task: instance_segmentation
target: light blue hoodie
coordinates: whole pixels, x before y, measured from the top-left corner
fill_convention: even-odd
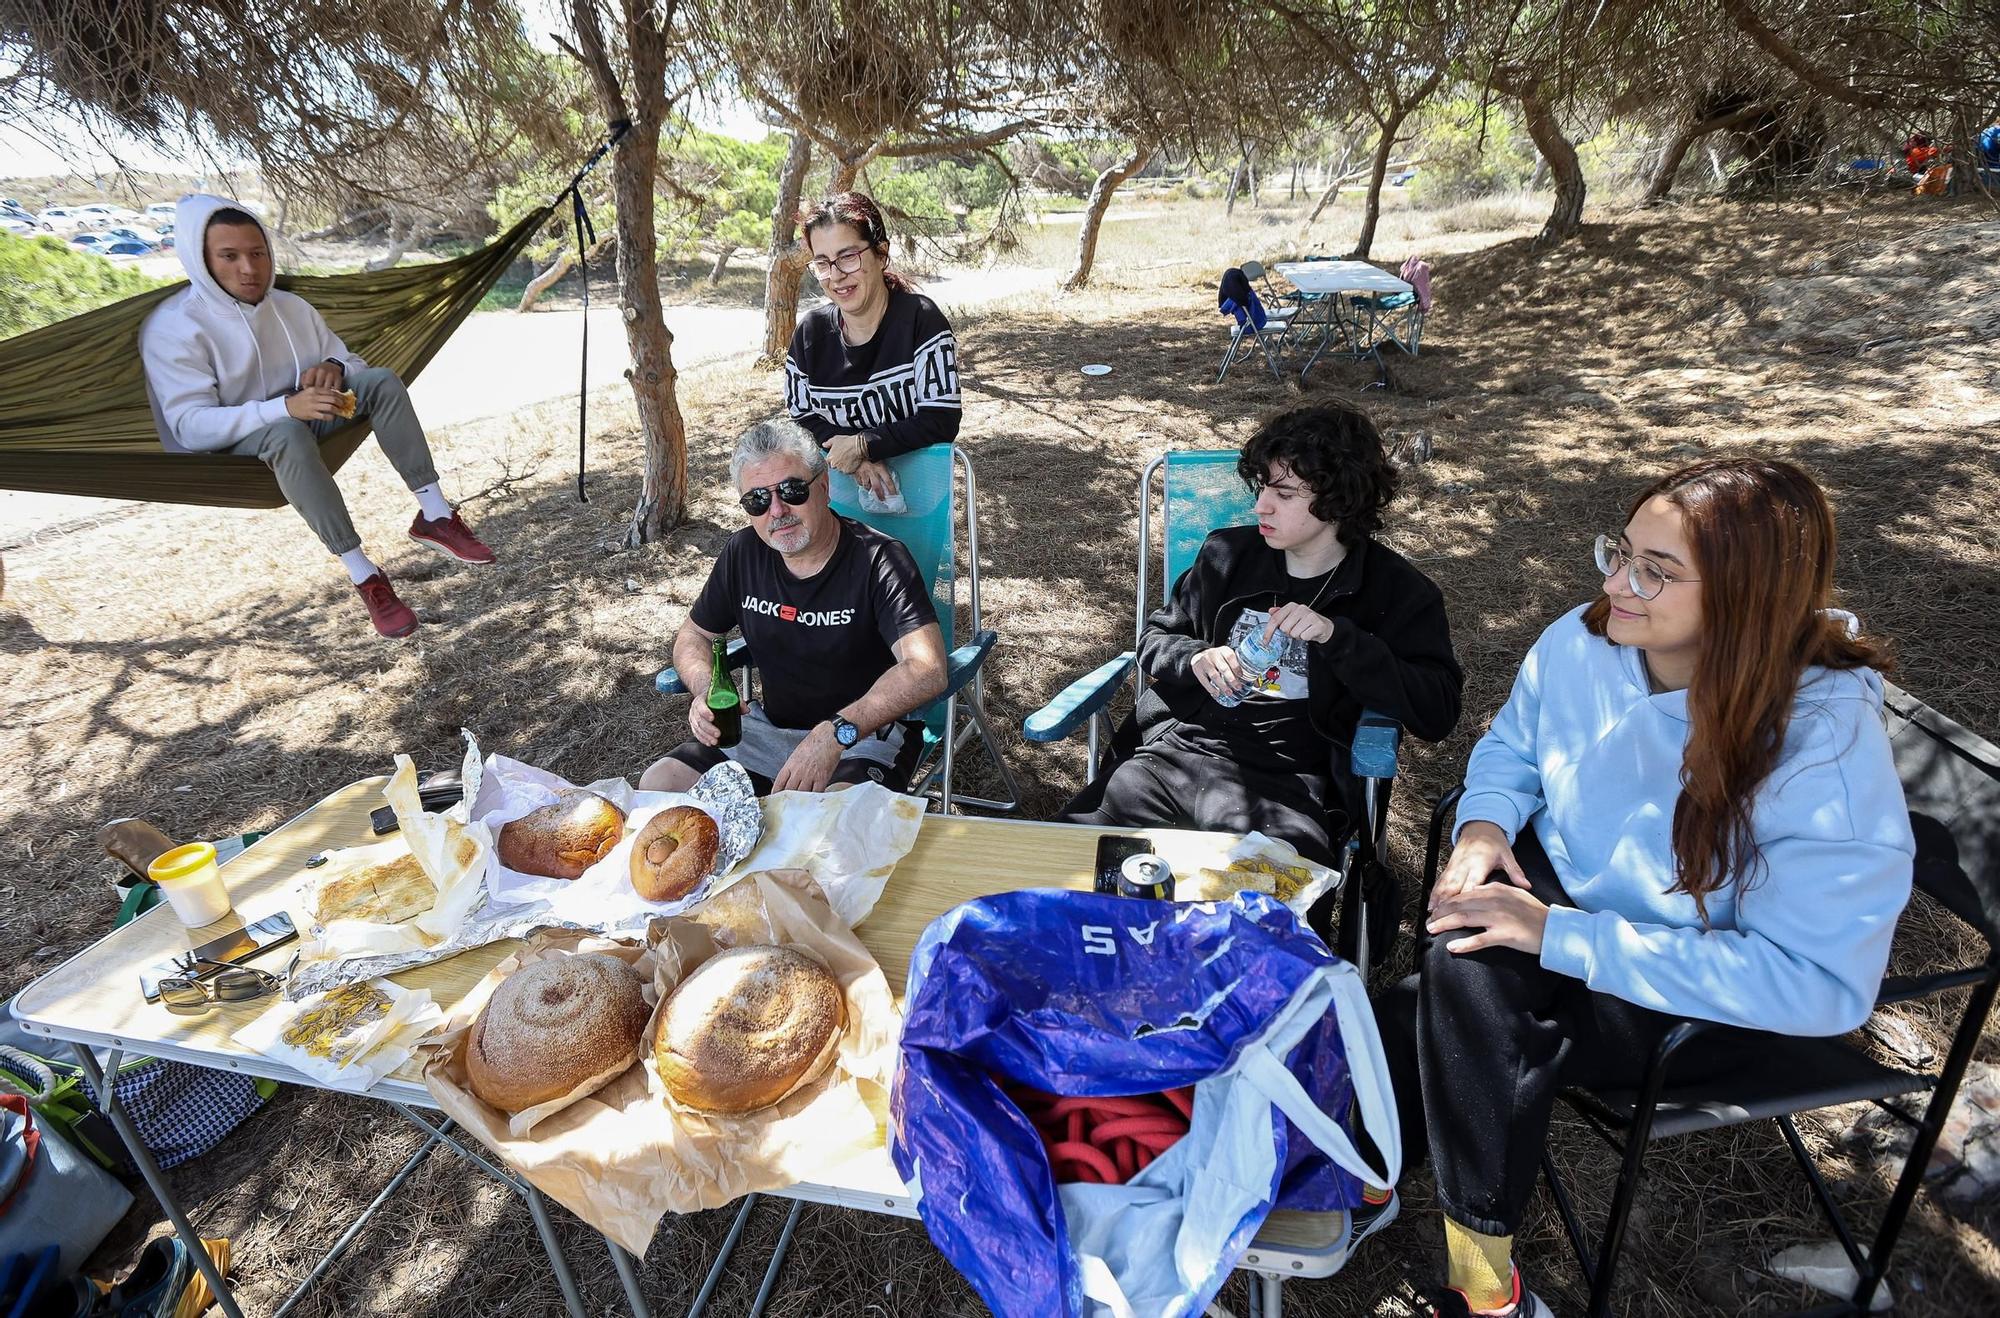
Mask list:
[[[1882,683],[1873,671],[1809,669],[1803,677],[1777,765],[1755,794],[1751,827],[1765,866],[1745,890],[1735,883],[1708,895],[1706,928],[1691,896],[1675,893],[1671,830],[1688,727],[1687,692],[1652,693],[1640,652],[1588,633],[1578,608],[1550,625],[1525,658],[1509,698],[1470,757],[1457,826],[1486,819],[1513,837],[1531,822],[1575,908],[1550,909],[1540,963],[1601,991],[1654,1010],[1798,1036],[1837,1035],[1861,1025],[1870,1012],[1885,970],[1895,923],[1910,894],[1914,847],[1907,811],[1881,720]]]

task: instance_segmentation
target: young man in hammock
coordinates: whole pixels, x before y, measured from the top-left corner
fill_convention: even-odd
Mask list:
[[[181,199],[176,210],[177,249],[191,286],[167,299],[147,319],[139,335],[148,393],[164,447],[170,451],[226,453],[257,457],[271,467],[287,500],[346,568],[379,634],[398,638],[416,630],[418,617],[397,595],[383,572],[367,557],[339,489],[320,452],[319,441],[357,414],[370,419],[375,436],[420,506],[408,535],[467,563],[491,564],[495,556],[469,529],[441,492],[429,445],[401,380],[387,367],[372,367],[350,351],[308,302],[273,286],[274,266],[269,238],[259,219],[222,198],[196,194]]]

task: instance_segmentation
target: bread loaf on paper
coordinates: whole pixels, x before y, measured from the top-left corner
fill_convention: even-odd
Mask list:
[[[561,792],[557,801],[501,826],[497,841],[497,852],[502,865],[518,872],[572,881],[612,850],[623,835],[625,814],[601,796],[577,788]]]
[[[676,1101],[690,1108],[727,1115],[745,1114],[772,1105],[822,1074],[833,1061],[845,1026],[845,999],[838,982],[822,964],[798,951],[774,945],[725,950],[701,965],[676,988],[662,1008],[653,1046],[661,1081]]]
[[[466,1063],[469,1085],[482,1102],[512,1114],[560,1098],[587,1084],[591,1093],[617,1077],[638,1059],[649,1013],[639,977],[622,960],[599,954],[579,954],[539,960],[524,966],[500,984],[474,1024],[467,1041]]]
[[[660,902],[677,900],[695,889],[714,865],[720,846],[720,834],[714,819],[703,809],[691,806],[676,806],[660,812],[642,826],[635,838],[629,861],[630,877],[637,894],[649,901]]]

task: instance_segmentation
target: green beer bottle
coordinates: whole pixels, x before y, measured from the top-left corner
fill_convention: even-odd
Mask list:
[[[726,644],[724,639],[718,638],[712,642],[711,674],[706,699],[707,706],[718,732],[718,747],[727,749],[737,745],[741,738],[741,703],[739,694],[733,682],[726,659]]]

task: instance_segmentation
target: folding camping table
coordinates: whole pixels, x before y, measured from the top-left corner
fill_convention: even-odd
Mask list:
[[[1374,297],[1415,293],[1409,283],[1366,262],[1354,260],[1282,262],[1272,267],[1312,300],[1305,306],[1320,309],[1312,322],[1322,325],[1321,337],[1299,372],[1302,380],[1337,335],[1347,343],[1346,356],[1356,359],[1377,354],[1375,348],[1360,341],[1361,316],[1350,314],[1348,299],[1358,294]]]
[[[200,1066],[318,1087],[314,1080],[232,1042],[230,1036],[269,1006],[270,998],[225,1005],[200,1016],[179,1016],[142,999],[137,973],[227,929],[230,921],[190,934],[164,903],[59,965],[16,996],[11,1009],[22,1026],[35,1035],[72,1043],[100,1096],[121,1052],[176,1059]],[[916,845],[897,867],[875,909],[856,931],[900,998],[915,941],[935,916],[972,897],[1025,887],[1090,887],[1100,829],[1076,825],[925,815]],[[369,814],[386,779],[377,776],[341,788],[228,863],[221,870],[241,919],[249,922],[285,909],[307,859],[324,850],[372,842]],[[585,1318],[585,1304],[553,1230],[547,1204],[536,1190],[443,1120],[414,1060],[359,1097],[383,1101],[427,1134],[425,1142],[272,1318],[290,1308],[354,1239],[365,1222],[441,1142],[524,1198],[569,1315]],[[1262,1276],[1260,1300],[1267,1318],[1277,1318],[1282,1278],[1328,1276],[1345,1262],[1345,1214],[1274,1212],[1242,1264]],[[802,1200],[914,1218],[915,1208],[883,1147],[866,1152],[814,1182],[775,1192],[795,1201],[764,1286],[767,1296]],[[517,944],[509,940],[393,976],[402,987],[427,989],[448,1014]],[[242,1317],[165,1179],[115,1102],[106,1108],[164,1211],[230,1318]],[[1231,836],[1170,830],[1143,830],[1161,854],[1210,853],[1235,841]],[[649,1316],[632,1258],[610,1240],[605,1240],[634,1318]],[[755,1196],[748,1196],[729,1237],[732,1244]],[[101,1069],[91,1049],[110,1048],[113,1057]]]

